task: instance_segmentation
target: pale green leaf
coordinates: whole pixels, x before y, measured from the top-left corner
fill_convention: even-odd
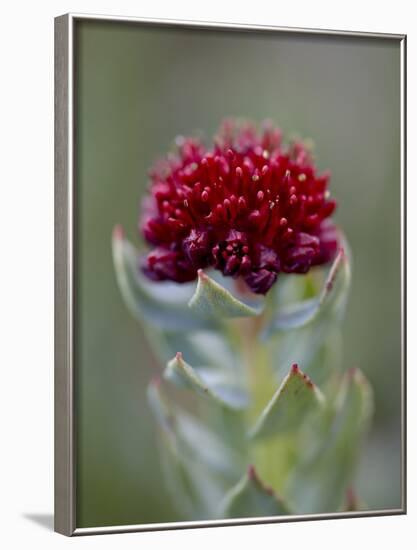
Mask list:
[[[372,396],[369,384],[359,370],[352,369],[343,378],[340,388],[333,406],[326,411],[321,423],[316,425],[315,429],[310,429],[304,440],[304,447],[301,451],[299,463],[295,465],[294,470],[289,482],[287,493],[299,513],[327,513],[340,509],[346,491],[352,484],[363,435],[368,430],[372,409]]]
[[[280,313],[273,321],[273,323],[270,328],[276,330],[274,331],[289,330],[304,326],[314,319],[318,311],[319,305],[319,298],[314,298],[305,301],[292,304],[282,309]]]
[[[209,470],[230,481],[236,482],[238,478],[238,473],[243,466],[243,459],[231,446],[229,441],[222,438],[202,422],[193,416],[176,407],[174,414],[176,419],[177,433],[183,447],[184,452],[206,466]]]
[[[297,329],[307,326],[319,318],[330,317],[335,316],[340,317],[344,310],[350,285],[351,274],[348,256],[342,248],[337,255],[329,271],[320,293],[318,297],[285,306],[279,312],[271,321],[264,331],[262,336],[266,339],[272,335],[279,332]]]
[[[264,485],[259,478],[253,466],[250,466],[247,472],[237,484],[226,495],[221,505],[220,512],[222,517],[229,518],[264,517],[272,517],[290,514],[290,510],[286,504],[271,488]]]
[[[197,287],[195,293],[189,302],[190,309],[197,312],[207,319],[216,319],[246,317],[251,317],[259,315],[262,311],[264,307],[264,301],[261,299],[255,300],[251,303],[246,303],[238,299],[234,296],[225,288],[201,270],[199,270]]]
[[[303,372],[309,375],[319,387],[326,384],[332,372],[339,369],[341,361],[341,342],[340,329],[337,323],[331,322],[327,319],[322,319],[298,329],[282,332],[265,344],[269,347],[272,360],[272,365],[279,381],[287,374],[288,364],[295,363],[302,365]]]
[[[214,517],[217,512],[218,504],[231,482],[235,483],[238,478],[238,472],[241,465],[240,457],[202,423],[184,411],[173,407],[166,399],[162,393],[159,381],[153,380],[148,388],[148,400],[160,430],[161,440],[161,458],[167,486],[172,496],[174,505],[183,513],[185,520],[198,519]]]
[[[164,331],[159,337],[161,355],[164,364],[175,355],[179,349],[187,359],[188,362],[193,365],[209,365],[217,368],[225,372],[233,372],[237,375],[241,368],[238,355],[233,348],[226,331],[202,330],[188,330],[190,331],[172,332]]]
[[[232,379],[224,372],[213,368],[194,368],[183,360],[182,353],[178,352],[174,358],[168,362],[167,366],[164,372],[164,377],[178,386],[186,389],[190,389],[203,396],[221,405],[234,409],[240,409],[245,408],[248,404],[248,397],[246,392],[240,387],[233,383]]]
[[[211,327],[213,323],[188,307],[187,303],[191,287],[187,286],[185,292],[182,285],[176,285],[172,283],[168,283],[169,288],[167,293],[166,283],[156,283],[146,280],[139,270],[139,259],[137,250],[125,239],[121,227],[115,227],[112,243],[113,249],[113,257],[117,280],[121,293],[128,308],[137,319],[145,321],[151,325],[166,330],[177,331]]]
[[[190,518],[194,518],[196,513],[206,513],[206,508],[200,500],[197,490],[192,481],[187,465],[180,455],[180,446],[178,443],[175,431],[175,419],[167,405],[162,398],[159,386],[159,382],[153,381],[148,387],[148,401],[160,428],[160,438],[161,447],[160,452],[161,464],[168,490],[171,496],[173,503],[184,516]]]
[[[250,433],[251,437],[258,439],[273,436],[296,429],[300,426],[306,416],[316,413],[324,404],[324,396],[306,375],[301,372],[297,365],[294,364],[278,389],[260,416],[257,422]]]

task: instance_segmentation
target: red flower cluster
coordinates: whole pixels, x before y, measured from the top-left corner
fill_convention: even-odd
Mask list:
[[[266,122],[259,134],[252,124],[239,124],[227,119],[223,124],[212,148],[207,150],[197,139],[177,138],[178,153],[158,163],[150,172],[151,181],[148,195],[143,202],[143,211],[140,228],[146,240],[155,247],[144,260],[142,269],[151,280],[194,281],[200,268],[214,267],[227,276],[242,277],[253,292],[265,294],[276,281],[278,273],[306,273],[312,266],[328,262],[337,252],[338,231],[329,218],[336,206],[336,201],[329,199],[328,174],[318,175],[310,154],[302,143],[283,144],[280,131]]]

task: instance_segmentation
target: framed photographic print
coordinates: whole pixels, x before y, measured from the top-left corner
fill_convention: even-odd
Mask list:
[[[405,36],[77,15],[65,15],[55,19],[56,181],[55,460],[55,530],[66,535],[396,514],[405,513],[405,222]]]

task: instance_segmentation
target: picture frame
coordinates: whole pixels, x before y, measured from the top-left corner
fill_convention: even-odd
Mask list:
[[[139,18],[68,14],[55,18],[55,531],[68,536],[155,530],[190,528],[290,521],[299,521],[349,517],[402,514],[406,513],[406,446],[405,436],[406,418],[405,412],[406,370],[405,346],[406,342],[406,322],[405,299],[406,291],[405,268],[406,264],[405,251],[406,156],[405,127],[406,95],[406,36],[322,30],[221,24],[163,20],[147,20]],[[77,256],[79,232],[77,213],[78,204],[76,137],[78,117],[75,85],[76,65],[76,28],[80,23],[89,21],[124,24],[131,29],[172,29],[197,32],[217,31],[253,35],[308,37],[318,36],[324,39],[328,37],[364,38],[398,43],[400,50],[400,113],[401,163],[400,171],[401,233],[401,396],[400,404],[401,430],[400,444],[401,464],[401,501],[398,507],[386,509],[310,514],[294,514],[275,517],[258,517],[135,524],[79,527],[77,519],[77,424],[79,420],[77,410],[77,340],[78,299],[77,277],[79,265]]]

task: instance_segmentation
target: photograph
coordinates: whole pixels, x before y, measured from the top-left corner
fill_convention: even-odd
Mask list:
[[[70,105],[71,181],[61,187],[61,197],[72,196],[68,210],[71,265],[60,262],[60,273],[71,271],[72,309],[71,363],[58,388],[69,396],[65,411],[58,405],[58,421],[69,413],[72,422],[58,436],[58,457],[66,437],[66,462],[58,466],[58,525],[63,526],[65,513],[80,534],[102,529],[152,529],[404,513],[404,397],[402,108],[404,36],[398,35],[178,23],[83,16],[57,20],[57,40],[67,40],[71,94],[57,100]]]

